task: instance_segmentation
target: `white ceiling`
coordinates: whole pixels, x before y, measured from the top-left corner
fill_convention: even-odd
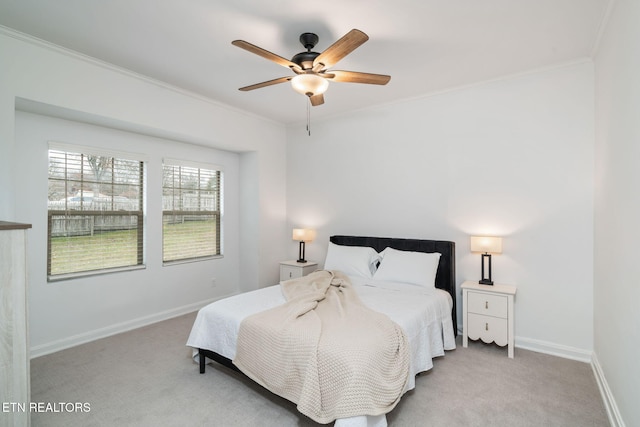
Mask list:
[[[237,91],[239,87],[293,74],[283,67],[231,45],[231,40],[242,39],[286,58],[304,50],[298,39],[302,32],[315,32],[321,39],[314,50],[320,52],[353,28],[363,30],[371,39],[332,68],[392,75],[390,83],[384,86],[332,82],[325,96],[325,105],[312,108],[312,117],[319,118],[432,93],[513,74],[583,59],[591,56],[609,0],[330,0],[311,1],[287,0],[0,0],[0,24],[16,30],[207,97],[228,105],[287,124],[302,122],[306,119],[306,97],[296,93],[285,83],[248,92]]]

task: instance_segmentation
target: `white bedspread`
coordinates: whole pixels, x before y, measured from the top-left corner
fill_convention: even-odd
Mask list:
[[[433,368],[432,358],[444,355],[445,350],[455,349],[455,339],[451,317],[452,297],[445,291],[433,288],[429,289],[407,284],[374,281],[357,277],[350,277],[362,302],[372,309],[387,315],[402,327],[410,342],[411,356],[410,377],[405,391],[415,388],[415,376],[419,373]],[[233,361],[236,354],[236,340],[241,321],[249,315],[283,304],[285,300],[278,285],[269,287],[219,300],[206,306],[199,311],[187,342],[189,347],[211,350]],[[335,427],[386,427],[386,417],[367,417],[363,416],[336,420]],[[197,357],[197,349],[193,353]]]

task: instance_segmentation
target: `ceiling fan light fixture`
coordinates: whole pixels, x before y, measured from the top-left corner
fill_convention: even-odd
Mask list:
[[[294,90],[299,93],[308,96],[321,95],[328,89],[329,83],[326,79],[316,74],[299,74],[291,79],[291,83]]]

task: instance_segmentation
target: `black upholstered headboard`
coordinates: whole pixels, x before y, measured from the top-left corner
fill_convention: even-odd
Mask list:
[[[435,281],[435,286],[446,291],[452,296],[453,302],[452,316],[454,332],[457,336],[456,293],[455,260],[455,242],[445,241],[412,239],[371,237],[355,236],[335,235],[330,237],[331,242],[338,245],[349,246],[366,246],[371,247],[379,252],[388,247],[400,250],[408,251],[432,253],[437,252],[441,254]]]

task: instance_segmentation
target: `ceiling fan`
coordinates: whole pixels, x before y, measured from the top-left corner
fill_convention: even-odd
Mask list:
[[[312,51],[319,39],[315,33],[302,33],[299,39],[306,50],[295,55],[289,60],[245,41],[236,39],[232,44],[292,70],[296,76],[282,77],[240,88],[241,91],[248,91],[285,82],[290,81],[294,90],[309,97],[312,106],[317,106],[324,103],[323,93],[327,90],[329,81],[383,85],[389,82],[391,77],[387,75],[337,70],[328,71],[328,69],[357,48],[369,39],[365,33],[354,28],[321,53]]]

